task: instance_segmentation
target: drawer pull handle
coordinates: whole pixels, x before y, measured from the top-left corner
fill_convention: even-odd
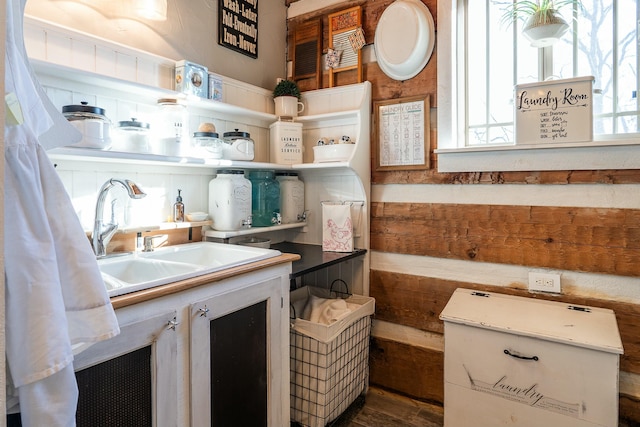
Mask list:
[[[529,357],[527,356],[523,356],[516,354],[512,353],[507,349],[505,349],[503,353],[509,356],[524,360],[529,360],[538,361],[540,357],[536,356]]]
[[[490,295],[490,294],[483,292],[475,291],[471,293],[471,295],[476,296],[485,297],[489,297]]]
[[[587,307],[583,307],[570,305],[567,308],[571,310],[585,312],[589,313],[590,311],[591,313],[591,309]]]

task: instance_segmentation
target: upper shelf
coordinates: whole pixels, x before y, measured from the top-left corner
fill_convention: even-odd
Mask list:
[[[152,103],[161,98],[174,98],[180,100],[189,107],[193,107],[233,117],[244,117],[266,123],[271,123],[277,120],[275,114],[264,112],[230,103],[212,100],[177,92],[173,90],[122,79],[90,71],[79,69],[35,59],[30,59],[30,63],[38,76],[45,83],[52,81],[66,81],[74,85],[90,86],[96,90],[103,88],[137,100],[148,100]]]

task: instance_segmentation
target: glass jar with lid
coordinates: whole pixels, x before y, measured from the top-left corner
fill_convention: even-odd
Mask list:
[[[218,133],[214,132],[198,131],[193,133],[192,144],[193,147],[191,155],[198,157],[214,159],[223,159],[223,146],[224,142],[220,139]]]
[[[98,107],[88,105],[84,100],[80,105],[67,105],[62,107],[63,116],[82,134],[82,139],[71,146],[101,149],[109,149],[111,145],[111,122],[106,115],[105,109]]]
[[[297,172],[276,172],[276,178],[279,183],[280,187],[281,220],[283,224],[287,224],[299,222],[303,220],[304,212],[304,185],[303,181],[299,180]]]
[[[254,159],[254,141],[250,138],[250,134],[247,132],[239,131],[239,129],[235,129],[234,131],[223,133],[223,139],[225,143],[223,147],[223,158],[229,160],[239,160],[250,161]]]
[[[159,106],[159,113],[153,127],[156,132],[156,145],[152,146],[153,154],[158,154],[172,156],[182,156],[188,154],[190,147],[189,139],[190,135],[189,130],[189,116],[186,105],[180,102],[176,99],[168,98],[162,98],[157,101]]]
[[[131,118],[131,120],[119,121],[115,134],[114,142],[112,148],[113,150],[120,151],[140,153],[149,153],[149,139],[150,127],[149,123],[140,121],[135,118]]]
[[[262,227],[275,225],[280,222],[280,187],[279,183],[275,178],[275,172],[267,170],[253,170],[249,172],[249,180],[251,181],[252,193],[252,227]]]

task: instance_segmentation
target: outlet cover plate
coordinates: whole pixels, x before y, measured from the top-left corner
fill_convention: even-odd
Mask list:
[[[561,292],[560,274],[548,273],[533,272],[529,272],[529,291],[544,292],[555,293],[560,294]]]

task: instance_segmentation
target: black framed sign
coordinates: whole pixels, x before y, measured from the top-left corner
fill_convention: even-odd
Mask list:
[[[258,57],[258,0],[219,0],[218,11],[218,43],[223,46],[254,58]]]

